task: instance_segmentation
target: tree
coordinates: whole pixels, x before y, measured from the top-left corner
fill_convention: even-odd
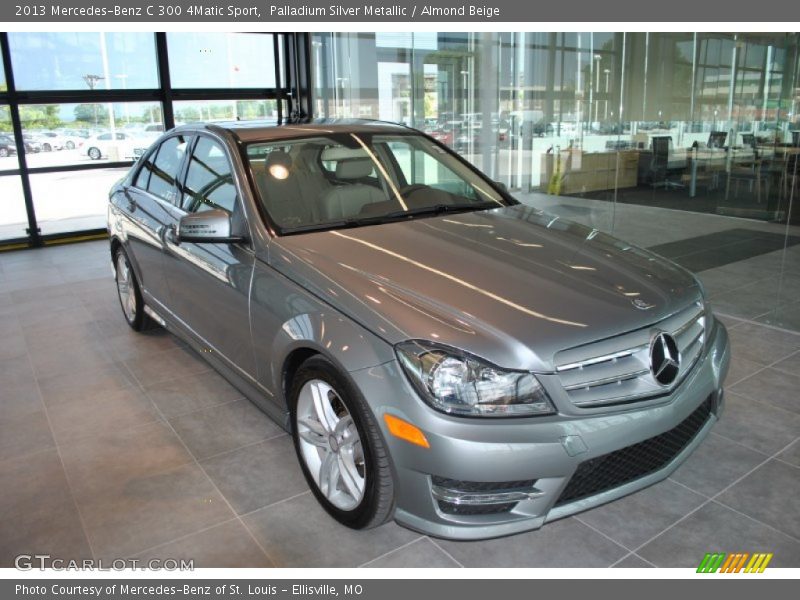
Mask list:
[[[74,110],[75,120],[89,126],[107,125],[109,116],[107,106],[103,104],[78,104]]]

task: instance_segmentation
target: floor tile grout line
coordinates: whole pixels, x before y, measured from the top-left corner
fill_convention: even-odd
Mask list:
[[[75,492],[68,472],[65,465],[59,444],[53,428],[48,409],[44,401],[43,395],[37,378],[36,377],[32,358],[29,351],[26,354],[31,370],[34,375],[34,382],[37,391],[53,442],[54,446],[74,508],[75,508],[82,531],[93,559],[97,559],[98,557],[93,545],[86,522],[76,498]]]
[[[755,321],[751,318],[735,316],[724,312],[715,310],[714,314],[724,317],[733,318],[745,323],[789,334],[796,336],[800,336],[800,332],[795,331],[781,327],[757,321]],[[762,317],[774,311],[771,310],[754,316],[755,318]],[[713,307],[713,299],[710,299],[710,301]]]
[[[716,504],[732,511],[752,521],[768,528],[800,544],[800,538],[786,532],[774,526],[764,522],[757,518],[733,507],[718,499],[711,499],[710,502]]]
[[[793,350],[788,354],[766,365],[754,372],[737,381],[729,386],[725,388],[732,393],[737,393],[735,390],[731,389],[747,380],[764,371],[771,368],[798,353],[800,350]]]
[[[279,500],[240,514],[239,517],[243,518],[251,516],[258,512],[265,510],[301,497],[306,495],[312,493],[310,489],[309,489],[286,498]]]
[[[136,557],[141,557],[165,546],[188,539],[195,535],[207,532],[217,527],[237,521],[236,515],[233,517],[197,530],[157,544],[136,552],[131,556]]]
[[[646,563],[654,568],[660,568],[655,564],[641,556],[634,551],[630,551],[630,552],[619,559],[606,568],[614,568],[618,566],[622,562],[626,559],[630,557],[635,557]]]
[[[281,430],[280,433],[254,441],[246,443],[231,449],[226,450],[207,456],[198,459],[199,462],[204,462],[222,457],[253,446],[289,436],[287,432]]]
[[[731,394],[748,401],[757,403],[762,406],[777,410],[785,414],[790,417],[800,417],[800,413],[792,411],[777,405],[770,404],[762,400],[756,399],[734,390],[730,390],[726,389],[725,395]],[[762,452],[763,454],[767,453]]]
[[[421,535],[420,536],[410,541],[403,544],[384,553],[379,556],[374,558],[359,565],[357,568],[363,568],[381,559],[391,555],[416,543],[427,538],[425,537],[427,536]]]
[[[746,517],[751,520],[772,530],[785,535],[791,538],[796,539],[794,536],[787,534],[779,529],[757,518],[747,514],[732,507],[703,493],[677,481],[670,479],[670,481],[690,491],[707,499],[703,504],[713,503],[718,504]],[[771,459],[775,461],[779,459]]]
[[[616,540],[609,535],[603,532],[587,522],[581,519],[579,515],[573,515],[573,518],[578,522],[585,526],[596,533],[607,539],[616,545],[620,547],[628,553],[632,553],[634,551],[628,547],[620,541]]]
[[[464,564],[457,560],[453,555],[440,545],[436,539],[430,536],[425,536],[430,542],[440,550],[447,556],[452,560],[461,568],[466,568]]]
[[[791,443],[785,446],[775,453],[749,470],[731,483],[715,494],[711,496],[697,507],[671,524],[663,530],[652,537],[634,549],[633,552],[637,553],[645,546],[649,544],[662,535],[684,521],[707,505],[715,500],[719,496],[743,480],[796,442],[792,441]]]
[[[768,457],[771,455],[769,453],[752,447],[740,441],[720,433],[718,433],[712,430],[709,434],[718,437],[735,444],[736,445],[756,453],[764,457]]]
[[[243,400],[247,400],[243,395],[234,399],[224,401],[199,408],[170,415],[164,414],[164,417],[169,420],[182,418],[187,416],[196,414],[196,413],[217,408],[238,402]],[[152,398],[146,388],[142,390],[149,395],[148,396],[155,405],[157,403]]]
[[[136,381],[140,389],[146,396],[165,421],[166,424],[189,455],[194,463],[201,471],[216,492],[223,500],[231,512],[250,536],[253,541],[259,548],[273,566],[278,566],[278,564],[267,551],[241,517],[233,507],[228,499],[222,492],[207,472],[200,463],[170,422],[163,415],[163,414],[144,388],[138,377],[125,365],[134,381]]]
[[[761,326],[770,329],[781,332],[795,335],[797,332],[767,323],[754,320],[765,317],[782,309],[785,309],[791,305],[779,305],[774,308],[759,314],[754,315],[749,318],[743,318],[744,321],[749,324]]]
[[[55,444],[55,438],[53,438],[54,442],[52,446],[41,447],[31,451],[4,457],[0,457],[0,465],[9,462],[17,460],[24,460],[56,449]]]
[[[785,460],[778,457],[777,456],[774,460],[781,463],[791,467],[794,467],[796,469],[800,469],[800,465],[795,464]]]

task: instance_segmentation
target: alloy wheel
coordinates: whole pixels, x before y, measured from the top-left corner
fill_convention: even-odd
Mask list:
[[[128,321],[133,323],[136,317],[136,299],[132,272],[123,253],[120,252],[117,257],[116,272],[116,279],[118,292],[123,311]]]
[[[360,504],[364,496],[366,480],[366,467],[362,442],[354,421],[347,407],[331,385],[320,379],[313,379],[306,382],[300,390],[297,400],[297,430],[301,455],[318,488],[331,504],[343,511],[353,510]]]

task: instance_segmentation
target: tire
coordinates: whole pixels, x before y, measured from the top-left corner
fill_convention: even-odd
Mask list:
[[[144,311],[144,303],[137,279],[126,254],[122,247],[118,247],[114,255],[115,277],[120,305],[127,323],[133,330],[140,332],[150,329],[155,325],[152,320]]]
[[[9,156],[9,150],[6,148],[0,148],[0,157],[4,158]]]
[[[52,151],[52,147],[49,143],[45,143],[42,147],[43,151],[47,152],[51,152]]]
[[[102,158],[102,154],[100,150],[99,149],[95,147],[90,147],[92,148],[89,148],[87,153],[91,160],[99,160]]]
[[[389,455],[376,421],[360,392],[351,381],[324,357],[317,355],[306,360],[299,368],[290,384],[289,401],[294,445],[304,475],[312,491],[324,509],[340,523],[354,529],[367,529],[379,526],[391,518],[394,511],[394,487]],[[315,389],[322,392],[316,397],[323,397],[326,409],[331,409],[337,419],[334,429],[322,424],[323,419],[313,420],[319,414],[313,408],[320,405],[312,400],[312,412],[308,413],[309,392]],[[332,463],[339,474],[331,492],[331,485],[322,481],[326,456],[333,456]],[[360,498],[349,491],[358,486],[358,476],[363,473],[362,493]],[[354,443],[353,433],[358,434],[358,441]],[[343,470],[353,476],[342,476]],[[333,435],[326,434],[333,429]]]
[[[66,149],[71,150],[75,149],[75,143],[71,141],[67,141],[65,145]]]

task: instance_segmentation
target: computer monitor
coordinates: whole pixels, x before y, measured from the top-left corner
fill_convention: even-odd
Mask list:
[[[800,147],[800,131],[793,131],[791,132],[792,136],[792,146],[796,147]]]
[[[672,140],[672,136],[652,136],[651,141],[651,148],[656,151],[664,149],[668,150],[671,149],[673,143]]]
[[[755,136],[754,134],[742,134],[743,145],[745,146],[756,147],[756,143]]]
[[[711,131],[707,145],[710,148],[724,148],[727,136],[727,132],[723,131]]]

